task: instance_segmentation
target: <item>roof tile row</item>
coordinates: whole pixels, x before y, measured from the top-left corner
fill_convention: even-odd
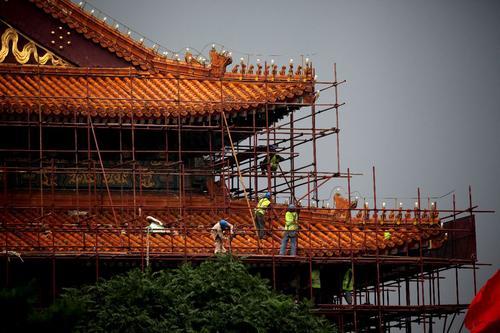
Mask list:
[[[266,103],[291,102],[302,96],[310,95],[313,90],[312,83],[299,81],[291,82],[282,81],[268,82],[247,81],[231,78],[218,80],[177,78],[172,75],[142,75],[134,70],[123,71],[99,69],[69,69],[65,70],[45,68],[41,75],[36,68],[23,68],[5,65],[0,67],[3,72],[0,76],[0,109],[4,112],[25,112],[29,110],[37,113],[40,107],[45,114],[84,115],[107,117],[131,116],[133,111],[135,117],[160,117],[201,116],[222,110],[230,112],[251,108],[258,108]]]
[[[21,252],[51,252],[64,253],[76,251],[80,253],[109,252],[118,252],[124,254],[136,254],[144,251],[148,239],[151,253],[169,254],[184,253],[194,254],[199,253],[207,254],[213,252],[213,241],[210,236],[210,227],[221,218],[227,218],[236,226],[235,235],[231,242],[232,252],[240,254],[277,254],[281,239],[283,222],[276,220],[268,221],[269,236],[263,240],[258,240],[248,212],[240,201],[232,204],[228,214],[219,214],[210,209],[189,211],[180,219],[178,210],[162,210],[149,213],[164,222],[165,231],[147,236],[145,228],[148,224],[144,215],[135,218],[132,212],[118,213],[118,225],[114,220],[112,212],[107,210],[85,217],[68,214],[68,211],[54,211],[42,217],[35,212],[27,210],[5,210],[0,213],[0,247]],[[352,218],[351,222],[338,217],[336,210],[311,210],[303,209],[300,214],[301,228],[298,238],[298,255],[310,254],[317,256],[337,256],[353,254],[374,253],[378,249],[383,252],[396,253],[416,246],[439,247],[446,238],[438,223],[420,220],[418,224],[402,224],[388,223],[384,225],[368,223],[364,225]],[[280,216],[284,210],[279,205],[276,210]]]

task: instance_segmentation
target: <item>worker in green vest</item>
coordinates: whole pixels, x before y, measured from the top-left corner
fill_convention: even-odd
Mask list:
[[[296,255],[297,249],[297,235],[299,227],[298,220],[298,215],[295,205],[290,204],[287,209],[285,216],[285,223],[283,237],[281,243],[280,251],[280,255],[285,255],[287,244],[290,239],[290,255]]]
[[[311,271],[311,278],[312,296],[312,300],[311,300],[313,304],[320,304],[321,302],[321,282],[320,271],[317,267]]]
[[[267,191],[263,198],[260,199],[255,210],[255,223],[258,233],[259,238],[262,239],[265,237],[265,229],[264,231],[265,223],[265,216],[267,211],[270,207],[271,203],[271,193]]]
[[[272,144],[269,148],[269,155],[264,158],[260,163],[260,165],[261,171],[264,176],[267,172],[267,167],[269,163],[270,167],[271,172],[276,172],[279,167],[279,163],[284,159],[280,155],[276,154],[276,146]]]
[[[353,282],[353,275],[352,270],[350,267],[346,272],[343,280],[342,287],[344,295],[346,302],[350,305],[352,304],[352,300]]]
[[[280,155],[274,154],[273,153],[270,159],[270,163],[271,171],[274,172],[278,169],[279,165],[279,164],[283,159]]]

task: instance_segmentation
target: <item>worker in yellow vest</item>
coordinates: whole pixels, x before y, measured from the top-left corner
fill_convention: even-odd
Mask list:
[[[277,146],[273,145],[269,145],[269,156],[267,156],[260,162],[260,166],[262,174],[264,176],[267,172],[268,163],[270,165],[270,169],[273,173],[277,171],[279,167],[279,163],[284,160],[284,158],[277,154],[276,155]]]
[[[346,302],[350,305],[352,304],[352,300],[353,282],[353,275],[352,270],[350,267],[346,272],[343,280],[342,287],[344,295]]]
[[[290,204],[285,215],[285,222],[283,238],[282,238],[280,250],[280,255],[285,255],[287,244],[290,239],[290,255],[296,255],[297,247],[297,235],[299,227],[298,216],[295,205]]]
[[[265,229],[264,231],[265,223],[265,216],[267,211],[270,207],[271,203],[271,193],[267,191],[263,198],[260,199],[255,210],[255,222],[258,233],[259,238],[262,239],[265,237]]]
[[[316,268],[311,271],[311,279],[312,297],[311,302],[316,305],[321,303],[322,302],[321,295],[321,282],[320,269]]]

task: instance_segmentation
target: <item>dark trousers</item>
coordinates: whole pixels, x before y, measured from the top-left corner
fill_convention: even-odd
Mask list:
[[[351,305],[352,303],[352,291],[344,291],[344,297],[347,303],[347,304]]]
[[[265,226],[265,222],[264,215],[257,213],[255,215],[255,221],[258,232],[259,238],[262,239],[265,237],[265,232],[264,228]]]

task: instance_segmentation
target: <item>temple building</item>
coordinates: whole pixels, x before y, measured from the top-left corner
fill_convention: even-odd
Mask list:
[[[410,332],[416,322],[427,333],[438,322],[467,309],[467,304],[458,297],[458,272],[456,302],[441,302],[439,285],[445,270],[476,267],[474,207],[441,212],[431,199],[418,196],[409,209],[398,201],[391,207],[375,199],[366,201],[351,194],[350,183],[356,175],[340,166],[339,130],[340,86],[336,71],[332,81],[318,81],[311,59],[294,60],[282,65],[270,61],[233,59],[231,53],[213,44],[206,56],[193,50],[171,51],[138,34],[89,5],[65,0],[12,0],[0,2],[0,187],[0,251],[2,255],[2,286],[10,286],[39,275],[47,303],[58,295],[62,287],[88,283],[135,267],[160,269],[188,261],[197,262],[213,256],[214,242],[209,231],[218,220],[225,219],[235,226],[234,235],[226,240],[225,248],[270,280],[273,287],[300,298],[315,298],[315,312],[329,317],[345,332],[390,331],[394,326]],[[278,255],[287,205],[295,204],[299,211],[298,255]],[[254,221],[257,202],[268,191],[274,196],[265,218],[265,238],[259,238]],[[349,267],[353,273],[354,287],[352,305],[342,298],[342,282]],[[336,155],[336,165],[318,166],[318,154]],[[333,127],[321,127],[320,116],[330,113],[337,121]],[[318,199],[319,189],[338,186],[327,201]],[[331,140],[333,148],[328,153],[317,150],[318,140]],[[332,102],[318,102],[319,91],[329,90],[335,96]],[[316,294],[313,277],[320,280],[321,291]],[[273,167],[268,161],[279,155],[279,162]]]

